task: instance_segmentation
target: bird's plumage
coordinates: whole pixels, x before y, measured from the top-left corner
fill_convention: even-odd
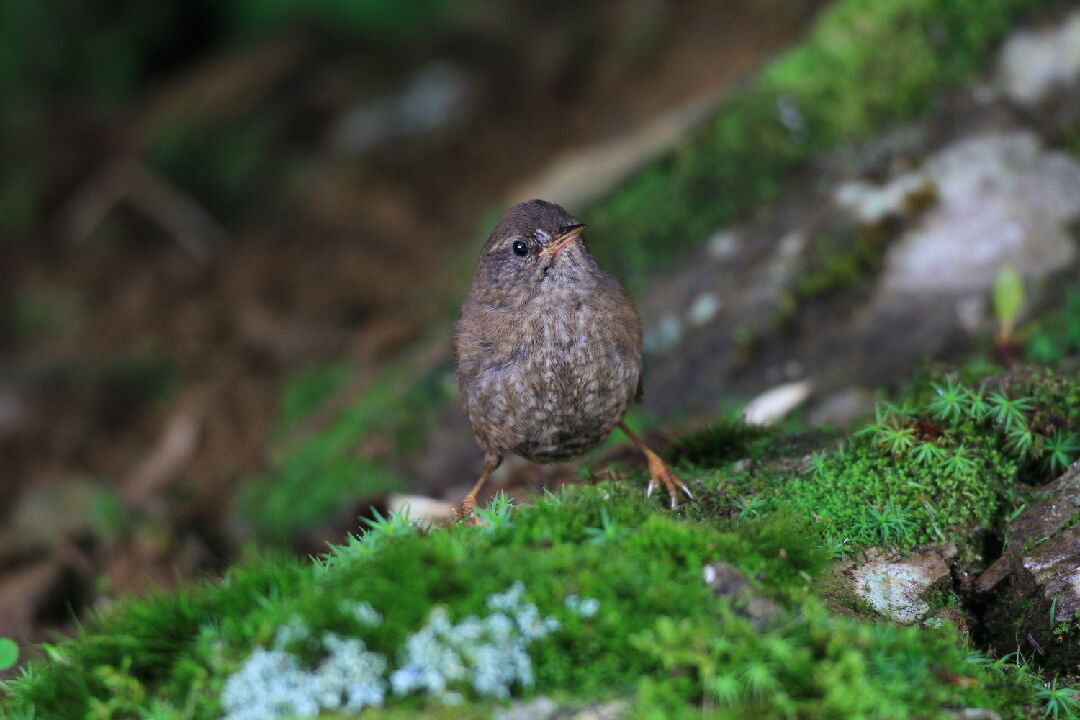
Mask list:
[[[503,215],[482,250],[454,337],[455,364],[465,409],[480,445],[489,457],[513,453],[541,463],[575,457],[605,440],[639,392],[641,373],[641,325],[634,306],[616,279],[601,269],[579,239],[554,254],[540,253],[578,222],[559,206],[535,200],[509,208]]]

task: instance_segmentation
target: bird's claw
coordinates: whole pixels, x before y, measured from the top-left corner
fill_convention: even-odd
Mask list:
[[[457,510],[457,520],[467,525],[471,525],[476,524],[475,511],[476,500],[474,496],[468,495],[461,503]]]
[[[695,500],[693,495],[688,486],[663,465],[660,465],[654,468],[650,468],[650,481],[646,490],[646,497],[651,498],[654,489],[663,483],[667,489],[670,499],[670,505],[671,509],[677,509],[679,505],[678,500],[678,490],[675,488],[681,489],[691,501]]]

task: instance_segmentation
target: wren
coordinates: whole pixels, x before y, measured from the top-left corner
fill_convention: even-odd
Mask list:
[[[642,391],[642,329],[636,309],[618,281],[601,269],[584,244],[582,234],[586,227],[557,205],[537,199],[514,206],[504,212],[482,250],[454,335],[454,361],[466,414],[485,457],[481,475],[461,505],[462,517],[471,517],[479,490],[508,453],[541,463],[578,457],[603,441],[617,425],[645,456],[650,474],[649,494],[662,483],[676,508],[678,488],[691,497],[689,489],[622,421],[629,406],[640,399]]]

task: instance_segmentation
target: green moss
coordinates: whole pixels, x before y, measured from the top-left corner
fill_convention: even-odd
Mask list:
[[[330,416],[328,424],[310,431],[303,422],[326,408],[353,378],[355,372],[348,365],[336,364],[304,370],[286,382],[282,388],[277,425],[277,457],[270,472],[249,479],[237,499],[235,512],[239,525],[249,529],[260,541],[286,547],[335,518],[341,511],[403,486],[400,478],[385,460],[388,450],[398,457],[417,449],[433,419],[457,391],[448,367],[440,367],[415,382],[405,383],[397,370],[386,371],[373,380],[362,396]]]
[[[363,397],[336,415],[326,427],[295,442],[278,460],[270,472],[248,480],[236,501],[235,513],[240,524],[248,528],[263,542],[287,546],[312,529],[327,522],[344,509],[401,486],[399,478],[360,449],[361,441],[379,428],[397,397],[396,378],[389,376],[373,385]],[[342,380],[329,374],[319,373],[302,377],[287,385],[282,404],[282,424],[287,426],[303,419],[298,410],[307,409],[309,415],[323,404],[311,402],[315,396],[322,395],[325,403],[331,393],[326,390]],[[284,442],[292,441],[286,434]]]
[[[821,573],[827,557],[800,523],[778,516],[746,522],[682,522],[641,502],[638,488],[612,483],[601,488],[582,488],[506,515],[501,526],[448,528],[425,534],[397,518],[382,523],[364,539],[348,543],[312,567],[288,559],[234,572],[224,583],[184,590],[176,596],[135,600],[90,622],[79,637],[49,649],[50,660],[36,663],[4,690],[12,717],[29,717],[30,709],[51,718],[113,717],[208,718],[221,716],[218,699],[227,676],[238,669],[254,647],[270,645],[281,626],[300,623],[315,635],[328,631],[362,638],[368,648],[394,661],[406,637],[422,625],[434,606],[446,606],[453,621],[483,612],[485,599],[519,581],[542,615],[558,618],[559,628],[529,646],[535,685],[530,691],[578,702],[628,699],[635,717],[877,717],[932,716],[945,707],[1016,708],[1033,700],[1028,677],[1002,666],[991,666],[964,648],[952,632],[905,629],[833,616],[815,597],[809,580]],[[732,562],[750,579],[755,593],[776,603],[777,614],[765,629],[709,590],[702,578],[703,565],[714,561]],[[396,710],[440,716],[430,701],[416,697],[393,700],[392,709],[370,713],[374,717],[397,717]],[[598,600],[596,615],[577,615],[565,603],[569,594]],[[352,608],[362,600],[383,616],[378,624],[360,622]],[[469,718],[492,701],[468,695],[473,701],[451,712]],[[605,523],[621,526],[616,553],[598,529]]]
[[[825,296],[851,287],[876,273],[881,267],[892,233],[880,226],[867,226],[855,230],[851,239],[841,245],[837,240],[828,236],[819,236],[814,239],[809,261],[800,269],[795,281],[795,287],[798,298],[804,300]]]
[[[279,435],[293,430],[321,407],[332,396],[345,388],[355,375],[355,369],[350,363],[333,363],[312,367],[296,373],[285,382],[279,394],[277,429]]]
[[[765,463],[730,478],[731,490],[757,514],[781,508],[814,519],[827,542],[841,554],[866,546],[889,545],[905,548],[928,542],[956,540],[1000,528],[1005,515],[1020,502],[1021,483],[1045,483],[1080,454],[1080,445],[1074,441],[1080,421],[1080,385],[1075,378],[1057,376],[1041,370],[990,380],[986,385],[968,385],[949,379],[913,391],[902,406],[882,404],[875,420],[838,447],[807,455],[793,474],[788,466],[777,469]]]
[[[621,277],[636,280],[698,246],[717,228],[736,219],[780,191],[789,173],[810,157],[840,143],[864,139],[893,124],[913,118],[928,109],[939,92],[974,75],[1019,14],[1041,5],[1037,0],[907,0],[885,3],[868,0],[839,0],[826,9],[807,41],[769,65],[750,87],[725,104],[710,123],[675,152],[584,213],[590,225],[595,254]],[[849,271],[844,268],[833,268],[829,282]],[[796,119],[785,127],[780,107]]]
[[[1066,291],[1064,301],[1059,309],[1043,318],[1027,331],[1033,333],[1024,345],[1023,352],[1027,359],[1051,367],[1056,365],[1069,356],[1080,354],[1080,286],[1074,286]]]

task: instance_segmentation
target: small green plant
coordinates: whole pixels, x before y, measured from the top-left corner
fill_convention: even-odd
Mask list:
[[[965,445],[961,444],[949,455],[943,464],[943,470],[950,475],[965,475],[971,472],[974,468],[974,462],[968,455]]]
[[[1027,418],[1026,413],[1032,410],[1034,406],[1032,400],[1026,397],[1019,397],[1012,399],[1000,392],[995,392],[990,395],[990,417],[1001,426],[1007,432],[1015,426],[1027,426]]]
[[[601,527],[598,528],[594,527],[585,528],[584,532],[589,542],[595,544],[614,543],[618,542],[627,531],[627,529],[620,527],[617,522],[612,520],[606,508],[601,508],[600,513]]]
[[[925,467],[933,467],[939,465],[947,456],[947,451],[943,448],[931,442],[922,442],[911,453],[911,458],[919,464]]]
[[[970,413],[972,396],[971,391],[963,384],[950,378],[946,380],[944,386],[935,384],[931,386],[936,394],[935,398],[929,403],[928,407],[933,417],[947,423],[958,423]]]
[[[917,526],[906,509],[898,504],[887,502],[878,507],[872,505],[865,508],[864,519],[865,530],[871,538],[876,538],[878,542],[888,545],[897,545],[910,544],[914,539],[913,534]]]
[[[1080,700],[1077,699],[1078,691],[1070,687],[1058,687],[1058,680],[1056,676],[1049,684],[1037,684],[1035,688],[1036,697],[1045,703],[1044,716],[1049,718],[1071,720],[1080,717]]]
[[[486,527],[493,530],[507,528],[512,525],[511,518],[514,512],[514,503],[501,489],[493,497],[489,504],[484,508],[478,508],[475,513]]]
[[[1033,454],[1035,450],[1035,436],[1027,426],[1018,424],[1010,429],[1006,433],[1006,443],[1005,448],[1013,454],[1018,459],[1022,460]]]
[[[999,272],[996,278],[993,290],[994,309],[998,325],[996,337],[996,344],[1003,356],[1009,357],[1012,353],[1014,343],[1013,334],[1016,320],[1024,303],[1024,288],[1022,279],[1012,265],[1006,265]]]
[[[1059,429],[1053,432],[1045,441],[1043,445],[1043,451],[1044,459],[1051,473],[1059,473],[1065,470],[1080,451],[1080,441],[1075,434]]]

